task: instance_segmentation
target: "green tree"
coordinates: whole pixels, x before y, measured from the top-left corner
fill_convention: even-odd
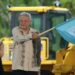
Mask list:
[[[71,12],[74,17],[75,13],[75,0],[61,0],[61,1],[63,5],[63,7],[64,7],[68,8]]]
[[[3,0],[4,1],[0,1],[0,9],[1,7],[0,12],[0,37],[3,36],[7,36],[9,32],[9,25],[8,12],[6,9],[6,6],[7,2],[6,2]]]
[[[26,5],[27,6],[39,6],[40,4],[39,0],[36,0],[32,1],[34,0],[31,0],[27,1],[29,0],[24,0],[24,2]]]
[[[54,4],[52,3],[56,0],[40,0],[40,4],[44,6],[49,6]]]

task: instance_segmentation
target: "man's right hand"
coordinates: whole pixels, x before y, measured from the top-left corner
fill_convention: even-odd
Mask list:
[[[34,32],[36,33],[32,33],[32,39],[37,39],[39,37],[38,33]]]

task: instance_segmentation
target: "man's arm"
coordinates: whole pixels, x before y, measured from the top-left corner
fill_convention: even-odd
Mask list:
[[[16,43],[17,41],[19,43],[24,42],[31,39],[32,38],[32,34],[25,35],[27,36],[22,35],[20,31],[16,29],[13,29],[12,32],[13,37]]]

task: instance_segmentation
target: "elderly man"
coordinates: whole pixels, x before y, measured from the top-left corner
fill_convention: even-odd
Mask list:
[[[19,19],[19,26],[14,27],[12,31],[13,36],[14,40],[13,56],[12,63],[12,71],[13,69],[12,74],[15,75],[37,75],[39,70],[40,70],[40,48],[41,50],[40,46],[41,48],[40,44],[41,46],[40,40],[38,34],[38,33],[35,29],[31,28],[30,29],[31,20],[32,22],[31,15],[30,14],[26,12],[22,12],[21,14],[20,12]]]

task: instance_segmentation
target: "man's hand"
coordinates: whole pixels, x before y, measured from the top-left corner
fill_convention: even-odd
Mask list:
[[[34,32],[36,33],[32,33],[32,39],[37,39],[39,37],[38,33]]]

